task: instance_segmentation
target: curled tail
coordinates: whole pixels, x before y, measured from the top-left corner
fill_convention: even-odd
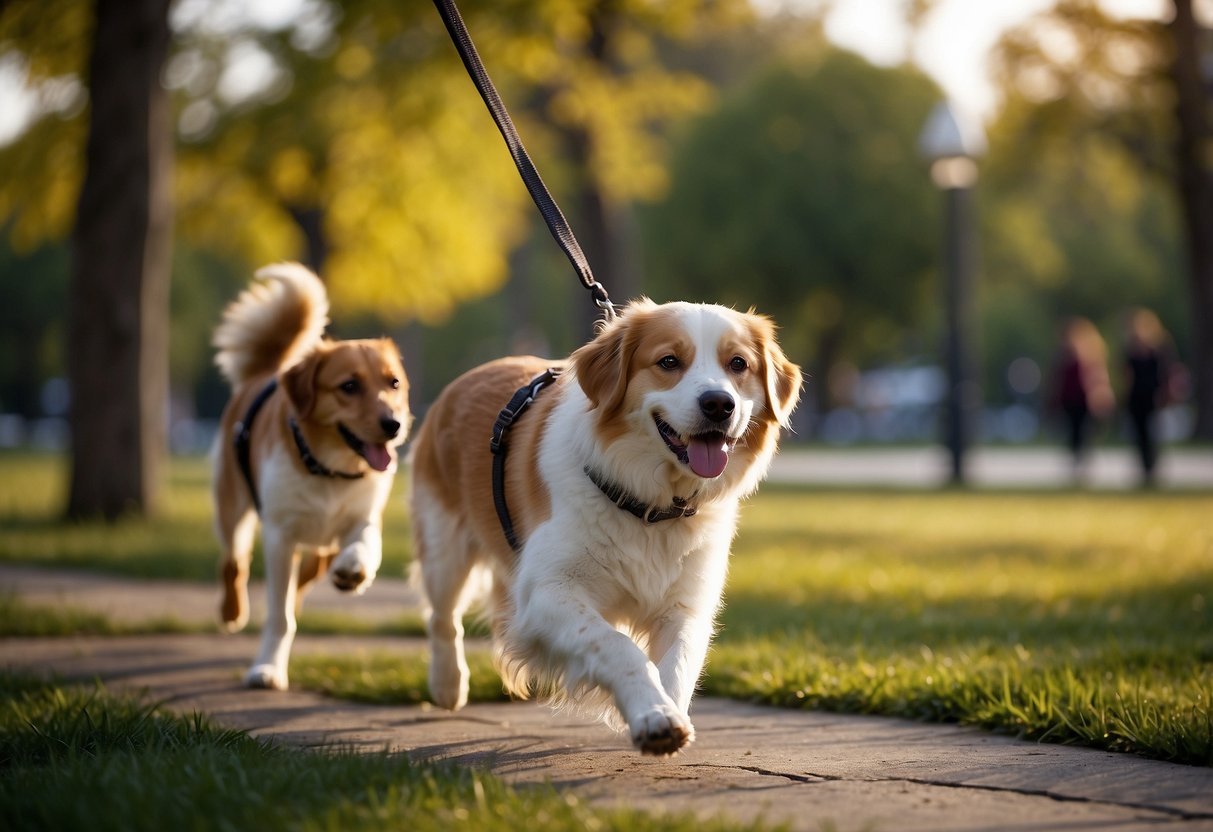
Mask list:
[[[255,273],[258,281],[250,285],[226,309],[211,342],[217,350],[215,362],[223,376],[234,386],[252,377],[273,372],[298,360],[320,342],[327,324],[329,307],[324,285],[314,273],[298,263],[278,263],[261,268]]]

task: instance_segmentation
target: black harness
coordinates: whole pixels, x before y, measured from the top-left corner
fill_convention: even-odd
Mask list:
[[[256,416],[265,403],[277,388],[277,378],[270,380],[250,404],[242,419],[234,425],[233,444],[238,464],[247,484],[256,510],[260,513],[261,508],[259,496],[253,477],[251,462],[251,429]]]
[[[493,455],[492,472],[492,484],[494,505],[508,543],[515,552],[520,548],[509,512],[505,494],[505,461],[508,449],[507,436],[508,430],[533,402],[542,390],[554,382],[563,373],[563,368],[553,367],[533,379],[526,385],[518,389],[505,407],[500,412],[493,426],[490,448]]]
[[[277,388],[278,384],[277,378],[272,378],[251,402],[242,419],[234,425],[233,444],[238,464],[249,490],[255,508],[260,514],[261,508],[260,499],[253,475],[251,461],[251,430],[256,416]],[[314,475],[351,480],[360,478],[365,474],[361,472],[354,474],[332,470],[323,465],[311,452],[294,417],[290,417],[289,423],[300,458],[309,472]]]
[[[518,551],[520,547],[508,508],[505,492],[505,461],[508,449],[507,436],[509,429],[534,401],[542,390],[552,384],[562,373],[562,368],[550,368],[517,390],[499,414],[493,428],[490,449],[493,455],[492,474],[492,485],[494,505],[506,539],[513,550]],[[646,524],[693,516],[698,510],[689,504],[689,499],[674,497],[672,506],[654,507],[627,493],[621,486],[609,482],[588,466],[583,469],[588,477],[615,505],[639,518]]]

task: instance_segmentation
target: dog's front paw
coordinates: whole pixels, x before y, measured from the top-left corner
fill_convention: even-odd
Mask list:
[[[341,552],[334,561],[330,570],[330,577],[334,585],[341,591],[350,592],[361,595],[369,588],[375,577],[377,569],[369,566],[358,547],[349,547]]]
[[[633,743],[643,754],[662,755],[672,755],[694,740],[694,729],[688,717],[672,707],[665,705],[659,705],[632,720],[630,724],[630,732]]]
[[[431,698],[435,705],[450,711],[456,711],[467,705],[470,683],[468,671],[454,662],[446,663],[436,659],[431,659],[428,682]]]
[[[243,679],[246,687],[254,689],[287,690],[289,686],[288,677],[285,670],[280,670],[271,664],[257,664],[250,668]]]

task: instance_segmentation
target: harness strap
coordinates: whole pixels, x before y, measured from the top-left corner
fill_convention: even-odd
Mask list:
[[[255,508],[260,514],[261,504],[252,470],[251,457],[251,430],[256,416],[277,388],[278,384],[277,378],[272,378],[251,402],[242,419],[234,425],[233,444],[239,468],[248,487]],[[312,454],[295,419],[291,416],[289,423],[300,458],[309,472],[313,475],[351,480],[363,478],[363,472],[353,474],[329,469]]]
[[[520,548],[508,508],[505,491],[505,461],[508,449],[507,436],[509,428],[533,402],[542,390],[554,382],[564,370],[559,367],[552,367],[533,379],[526,385],[518,389],[505,407],[500,412],[493,426],[490,448],[493,455],[492,472],[492,485],[494,506],[505,536],[511,548],[516,552]]]
[[[250,404],[242,419],[234,424],[233,443],[238,464],[250,492],[255,509],[260,513],[261,508],[259,496],[253,476],[251,462],[251,429],[256,415],[276,389],[278,384],[277,378],[273,378],[262,389]]]
[[[668,520],[694,516],[697,512],[697,508],[688,504],[690,499],[694,499],[694,494],[689,498],[674,497],[672,505],[663,508],[652,506],[625,492],[622,486],[607,481],[596,471],[587,465],[582,469],[592,482],[614,503],[620,508],[632,514],[649,525]]]

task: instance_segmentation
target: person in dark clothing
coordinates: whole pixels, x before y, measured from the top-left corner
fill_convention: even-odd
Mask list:
[[[1081,475],[1089,433],[1093,422],[1105,418],[1113,409],[1114,401],[1107,368],[1107,350],[1104,340],[1093,323],[1085,318],[1074,318],[1067,323],[1063,332],[1061,348],[1054,371],[1054,387],[1051,397],[1051,405],[1065,417],[1067,444],[1071,453],[1076,477]]]
[[[1143,485],[1153,484],[1158,455],[1155,425],[1157,411],[1168,403],[1169,378],[1170,372],[1169,336],[1154,313],[1146,309],[1138,309],[1131,313],[1128,322],[1125,352],[1125,366],[1127,373],[1126,407],[1132,434],[1140,460]]]

